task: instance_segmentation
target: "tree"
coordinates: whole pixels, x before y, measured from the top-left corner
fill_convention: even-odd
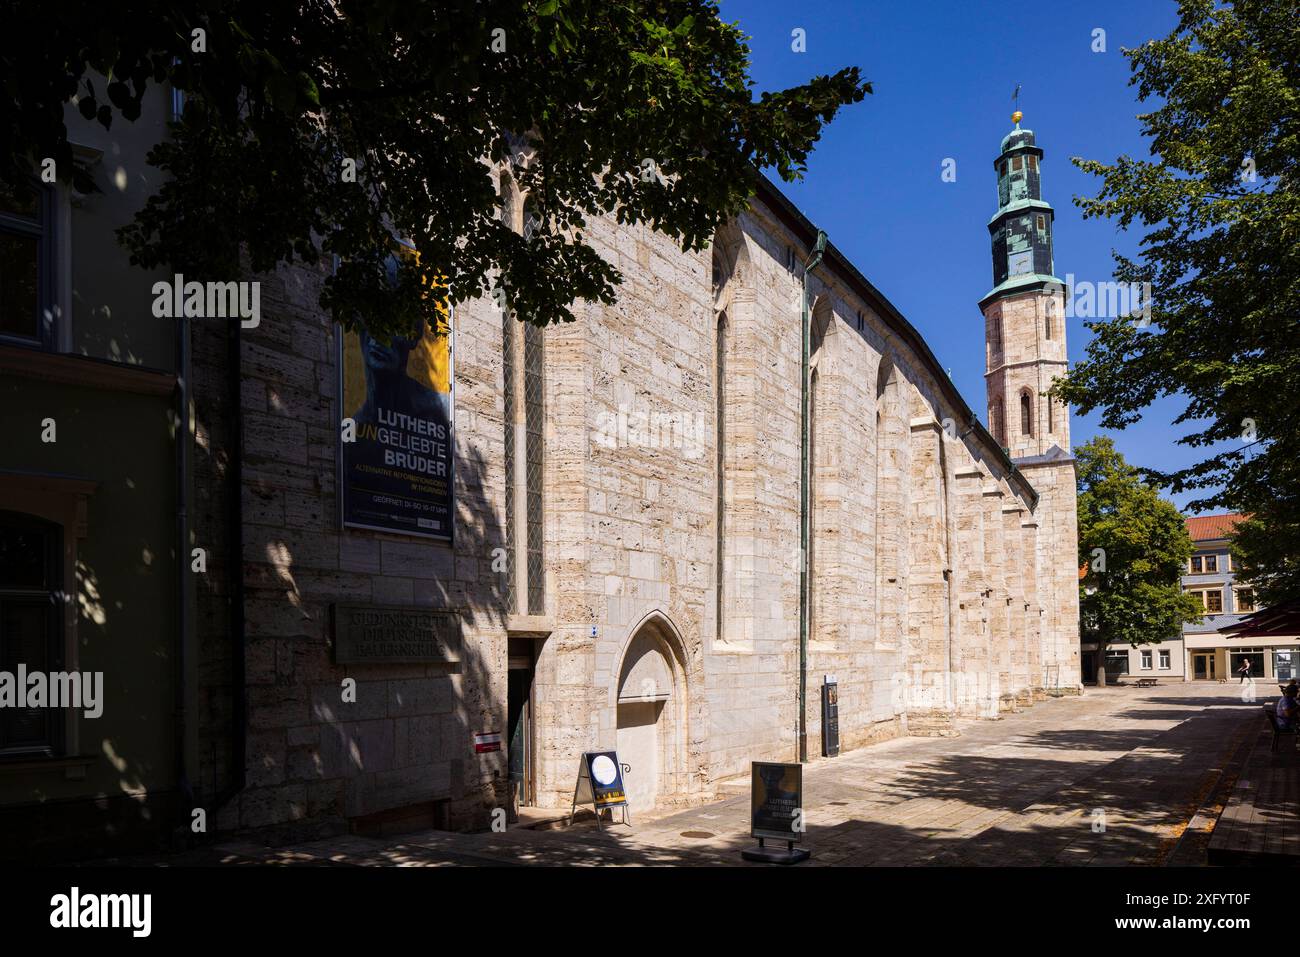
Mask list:
[[[1103,426],[1122,429],[1159,396],[1180,396],[1186,403],[1175,423],[1194,423],[1198,430],[1179,441],[1192,447],[1228,446],[1188,467],[1167,473],[1143,470],[1171,491],[1208,490],[1191,508],[1225,507],[1253,514],[1255,523],[1239,542],[1247,575],[1271,596],[1300,593],[1300,485],[1296,462],[1300,425],[1292,399],[1300,390],[1300,71],[1300,24],[1294,0],[1242,0],[1225,6],[1210,0],[1181,0],[1179,26],[1167,37],[1126,52],[1141,103],[1154,98],[1158,108],[1139,117],[1150,142],[1151,160],[1121,156],[1113,165],[1074,159],[1079,168],[1103,177],[1098,197],[1075,199],[1087,217],[1115,217],[1124,229],[1137,222],[1146,228],[1136,260],[1116,254],[1116,278],[1125,283],[1151,283],[1150,325],[1123,317],[1087,323],[1096,334],[1081,360],[1053,392],[1085,413],[1100,409]]]
[[[1300,556],[1289,546],[1300,534],[1300,529],[1295,527],[1297,511],[1292,507],[1266,508],[1262,512],[1253,514],[1235,527],[1232,549],[1236,579],[1250,583],[1255,591],[1255,601],[1258,608],[1274,605],[1297,594],[1297,584],[1300,580]],[[1293,485],[1289,494],[1295,495]]]
[[[75,170],[63,109],[72,97],[86,122],[134,121],[149,85],[168,82],[187,96],[183,118],[149,158],[170,177],[121,235],[135,262],[217,280],[337,253],[341,266],[326,284],[321,303],[348,328],[361,321],[377,336],[409,332],[431,314],[427,274],[440,273],[454,303],[500,287],[517,315],[539,325],[571,319],[574,300],[613,302],[620,273],[583,240],[587,218],[611,213],[624,225],[646,224],[693,250],[707,246],[718,225],[744,208],[754,189],[755,168],[772,168],[786,180],[800,176],[824,123],[871,91],[854,66],[784,91],[752,97],[747,46],[739,27],[721,22],[716,0],[303,0],[297,3],[231,0],[184,4],[147,0],[124,8],[84,0],[55,4],[4,4],[0,28],[6,95],[0,98],[0,180],[15,182],[44,157],[54,158],[59,175],[86,189],[90,180]],[[500,222],[492,162],[509,163],[541,226],[528,241]],[[394,236],[415,246],[420,258],[392,256]]]
[[[1179,636],[1183,624],[1200,620],[1203,611],[1196,599],[1181,590],[1180,578],[1194,549],[1183,517],[1171,502],[1161,499],[1154,488],[1142,480],[1139,470],[1127,463],[1109,438],[1097,437],[1075,449],[1078,479],[1079,562],[1088,566],[1087,576],[1080,584],[1080,628],[1083,642],[1097,642],[1097,681],[1105,684],[1104,665],[1107,646],[1124,642],[1132,646],[1161,642]]]

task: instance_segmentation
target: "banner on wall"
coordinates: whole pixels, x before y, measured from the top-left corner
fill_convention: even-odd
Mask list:
[[[426,322],[414,337],[395,337],[386,345],[364,331],[339,333],[341,415],[355,422],[354,441],[349,441],[341,428],[339,494],[342,525],[447,540],[452,539],[454,508],[452,493],[453,443],[453,381],[450,306],[439,303],[433,328]]]

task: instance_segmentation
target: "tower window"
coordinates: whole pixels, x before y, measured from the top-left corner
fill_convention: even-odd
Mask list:
[[[1032,419],[1032,403],[1030,395],[1026,392],[1022,392],[1020,398],[1021,420],[1021,434],[1029,436],[1033,436]]]
[[[1045,231],[1045,217],[1042,215],[1038,215],[1036,219],[1036,225],[1039,232],[1041,233]]]
[[[1037,158],[1036,156],[1031,154],[1028,158],[1028,168],[1032,171],[1037,171],[1038,167]]]
[[[1012,171],[1021,171],[1023,164],[1023,158],[1020,156],[1016,156],[1012,158]]]

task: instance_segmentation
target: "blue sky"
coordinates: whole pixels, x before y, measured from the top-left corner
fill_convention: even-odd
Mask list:
[[[1043,195],[1055,208],[1056,275],[1097,282],[1113,279],[1112,249],[1135,253],[1141,232],[1119,233],[1113,221],[1083,219],[1072,198],[1095,195],[1100,183],[1069,162],[1073,156],[1111,161],[1121,154],[1149,155],[1136,115],[1141,111],[1122,50],[1170,33],[1178,20],[1174,0],[1066,0],[1020,5],[972,0],[812,0],[804,5],[773,0],[722,0],[722,16],[749,34],[756,89],[781,89],[844,66],[859,65],[875,93],[839,114],[815,148],[804,181],[780,186],[922,333],[973,409],[984,410],[983,321],[976,303],[992,286],[987,222],[997,207],[993,164],[1001,139],[1011,129],[1012,91],[1021,83],[1022,126],[1034,131],[1043,150]],[[1188,429],[1171,425],[1183,404],[1172,398],[1150,408],[1139,424],[1111,434],[1130,463],[1168,469],[1195,462],[1204,451],[1174,444]],[[1070,359],[1079,359],[1090,336],[1079,318],[1070,318],[1067,335]],[[1074,415],[1071,438],[1076,446],[1100,432],[1097,417]],[[806,53],[793,52],[791,34],[798,27],[806,32]],[[946,158],[956,160],[956,182],[940,179]],[[1105,52],[1093,52],[1094,29],[1105,29]],[[1197,494],[1172,497],[1181,508]]]

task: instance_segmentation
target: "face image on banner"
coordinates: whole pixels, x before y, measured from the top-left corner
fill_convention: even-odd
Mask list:
[[[343,525],[438,538],[451,539],[453,526],[452,467],[451,316],[446,304],[439,304],[435,326],[424,323],[414,337],[394,337],[388,345],[368,335],[365,330],[341,333],[342,412],[355,421],[355,442],[340,441],[340,494]]]

